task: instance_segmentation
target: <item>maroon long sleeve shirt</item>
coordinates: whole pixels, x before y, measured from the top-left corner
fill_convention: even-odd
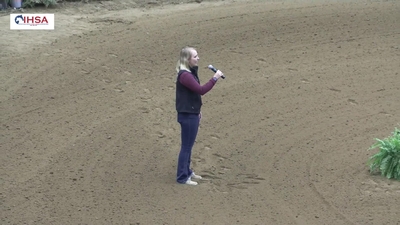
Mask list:
[[[192,91],[198,94],[203,95],[205,94],[212,89],[216,82],[212,77],[207,83],[202,86],[197,82],[193,75],[192,75],[188,72],[183,72],[180,76],[180,77],[179,81],[185,86]]]

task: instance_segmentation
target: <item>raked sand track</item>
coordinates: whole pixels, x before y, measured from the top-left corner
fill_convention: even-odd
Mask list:
[[[376,151],[367,151],[376,138],[386,138],[400,122],[400,1],[286,1],[224,2],[162,6],[147,4],[147,9],[133,8],[120,11],[108,11],[96,4],[88,4],[81,8],[62,8],[56,10],[56,30],[51,32],[35,31],[10,31],[7,14],[0,18],[1,31],[0,38],[1,127],[0,156],[0,210],[1,224],[136,224],[183,224],[336,225],[399,225],[400,183],[369,173],[366,161]],[[180,48],[186,45],[196,46],[200,57],[200,77],[203,84],[213,75],[205,66],[212,64],[223,71],[227,79],[219,81],[214,89],[204,96],[203,117],[197,141],[193,150],[193,169],[206,178],[196,187],[179,185],[175,181],[176,164],[180,143],[180,130],[175,111],[175,65]],[[112,1],[103,4],[112,8]]]

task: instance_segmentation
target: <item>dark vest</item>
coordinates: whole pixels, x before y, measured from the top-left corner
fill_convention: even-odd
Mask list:
[[[176,84],[176,109],[179,114],[180,112],[187,113],[196,113],[196,114],[200,113],[202,102],[201,95],[194,92],[189,89],[179,82],[180,75],[184,72],[190,73],[188,71],[184,70],[180,70],[178,73]],[[195,68],[190,68],[191,72],[190,74],[194,77],[196,81],[200,84],[200,83],[197,72],[198,71],[198,67],[193,67]]]

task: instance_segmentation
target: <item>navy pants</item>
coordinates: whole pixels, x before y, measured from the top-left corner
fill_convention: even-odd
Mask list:
[[[181,147],[178,159],[177,174],[177,183],[184,183],[191,177],[192,171],[190,168],[192,148],[195,142],[196,137],[198,132],[199,124],[200,121],[199,114],[187,113],[178,113],[178,119],[177,119],[181,126]]]

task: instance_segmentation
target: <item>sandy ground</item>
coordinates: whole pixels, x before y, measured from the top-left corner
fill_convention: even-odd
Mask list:
[[[367,159],[378,150],[368,151],[375,138],[386,138],[399,125],[400,59],[400,1],[332,1],[328,3],[313,1],[234,1],[166,5],[131,2],[76,3],[60,6],[54,9],[29,9],[24,12],[56,12],[56,31],[9,31],[9,14],[0,14],[0,85],[1,129],[0,212],[1,224],[142,224],[282,224],[315,225],[328,224],[393,225],[400,224],[398,205],[400,200],[400,183],[369,173]],[[213,75],[205,66],[212,64],[223,71],[227,78],[218,82],[214,89],[204,96],[203,116],[198,137],[193,150],[193,169],[205,178],[196,187],[175,183],[176,164],[180,145],[180,130],[175,111],[175,65],[180,48],[186,45],[196,46],[200,57],[200,76],[203,83]]]

